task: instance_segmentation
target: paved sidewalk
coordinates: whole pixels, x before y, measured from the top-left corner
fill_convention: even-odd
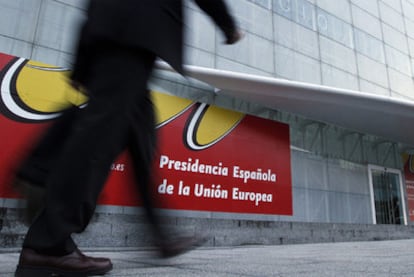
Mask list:
[[[86,251],[87,254],[112,258],[114,265],[114,270],[106,276],[207,276],[274,276],[321,277],[328,276],[332,277],[353,276],[374,277],[414,276],[414,240],[400,240],[394,241],[335,243],[295,245],[230,247],[226,248],[201,248],[174,259],[166,260],[161,260],[151,257],[151,252],[146,250],[111,249],[107,251]],[[18,254],[0,250],[0,276],[12,276],[18,259]]]

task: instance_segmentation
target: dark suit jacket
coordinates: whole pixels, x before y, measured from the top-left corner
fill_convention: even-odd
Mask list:
[[[183,56],[183,5],[182,0],[90,0],[90,5],[88,9],[88,18],[82,29],[74,70],[72,78],[76,81],[83,83],[87,71],[88,57],[99,44],[110,43],[121,47],[142,48],[150,51],[167,62],[179,72],[183,72],[182,64]],[[206,12],[220,28],[228,39],[236,30],[235,24],[223,0],[194,0],[202,10]]]

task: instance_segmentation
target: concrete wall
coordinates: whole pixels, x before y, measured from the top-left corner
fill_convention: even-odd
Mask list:
[[[304,243],[383,240],[412,238],[414,234],[414,226],[354,224],[309,223],[295,222],[277,222],[223,219],[176,217],[166,217],[165,222],[168,229],[180,234],[192,234],[205,235],[209,238],[206,246],[270,245]],[[144,217],[139,215],[96,214],[85,232],[73,237],[80,247],[150,247],[152,239]],[[21,247],[27,227],[22,223],[20,209],[0,208],[0,247],[7,249]]]

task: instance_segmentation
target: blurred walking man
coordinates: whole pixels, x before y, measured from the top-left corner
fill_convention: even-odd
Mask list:
[[[162,257],[169,257],[180,254],[197,245],[198,241],[192,238],[172,240],[167,237],[160,227],[157,218],[153,213],[153,199],[149,189],[151,185],[151,166],[156,142],[153,110],[147,86],[156,58],[159,57],[166,61],[180,73],[184,73],[182,65],[183,49],[183,0],[91,0],[88,10],[88,17],[81,31],[72,79],[74,84],[81,84],[87,91],[89,98],[87,107],[78,111],[70,125],[73,126],[60,151],[55,163],[48,173],[45,182],[47,189],[45,207],[30,227],[25,239],[16,272],[16,276],[79,276],[102,275],[112,269],[112,262],[106,258],[96,258],[83,255],[71,238],[71,234],[82,232],[88,224],[94,212],[97,200],[109,173],[110,165],[123,150],[128,149],[132,157],[136,179],[150,223],[152,223]],[[213,20],[222,31],[228,45],[237,42],[241,36],[223,0],[194,0]]]

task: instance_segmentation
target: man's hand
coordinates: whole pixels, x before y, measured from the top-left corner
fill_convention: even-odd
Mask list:
[[[225,44],[234,44],[240,40],[244,37],[244,33],[241,30],[237,29],[230,37],[229,36],[225,42]]]

